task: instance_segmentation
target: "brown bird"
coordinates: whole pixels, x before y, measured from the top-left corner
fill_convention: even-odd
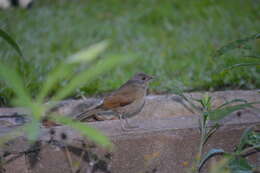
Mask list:
[[[141,111],[144,106],[145,102],[145,97],[147,93],[147,90],[149,82],[149,81],[154,78],[144,73],[137,73],[129,80],[119,88],[104,98],[101,104],[91,109],[81,113],[75,116],[77,120],[83,121],[88,118],[96,115],[101,114],[106,111],[111,111],[117,115],[120,120],[122,130],[127,130],[131,128],[135,128],[129,125],[127,118],[129,118],[137,114]],[[127,129],[123,124],[123,119],[125,119],[126,123],[129,127]]]

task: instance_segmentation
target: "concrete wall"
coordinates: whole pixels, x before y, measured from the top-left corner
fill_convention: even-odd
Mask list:
[[[82,167],[83,172],[101,172],[124,173],[184,173],[191,167],[198,150],[199,139],[198,122],[198,116],[194,115],[181,106],[175,99],[179,97],[172,95],[165,96],[148,96],[147,103],[143,111],[135,118],[131,119],[131,124],[137,125],[141,128],[126,133],[120,130],[120,122],[116,120],[88,123],[101,130],[108,136],[109,136],[115,145],[115,148],[113,152],[106,150],[94,145],[90,142],[83,146],[88,152],[85,152]],[[68,149],[74,164],[77,164],[81,154],[82,149],[81,139],[79,134],[65,127],[54,127],[55,134],[50,136],[50,129],[42,129],[42,133],[41,140],[46,142],[42,143],[41,150],[38,154],[34,152],[30,153],[25,157],[24,155],[10,162],[4,167],[8,173],[24,172],[43,173],[66,173],[71,171],[65,150],[46,143],[52,139],[62,143],[71,145]],[[222,121],[222,127],[210,139],[206,145],[205,152],[212,148],[222,148],[229,152],[233,151],[244,129],[249,126],[260,124],[260,113],[254,110],[247,109],[242,111],[236,112],[231,115]],[[216,98],[214,106],[220,105],[225,99],[236,98],[243,98],[252,101],[260,100],[259,95],[256,91],[247,91],[243,92],[239,91],[231,94],[222,92],[218,93],[214,96]],[[1,152],[8,151],[19,152],[25,148],[29,148],[29,143],[23,137],[12,142],[7,146],[1,148]],[[256,163],[258,154],[252,154],[249,159],[252,163]],[[15,153],[5,157],[9,159],[15,156]],[[65,139],[61,138],[63,133],[67,134]],[[36,160],[38,161],[35,165],[29,164]],[[207,173],[207,166],[202,170]],[[199,97],[200,94],[196,93],[193,95]]]

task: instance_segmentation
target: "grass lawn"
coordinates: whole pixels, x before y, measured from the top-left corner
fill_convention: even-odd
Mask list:
[[[260,67],[243,67],[220,73],[221,69],[233,64],[252,61],[248,58],[239,58],[241,50],[233,51],[214,60],[211,55],[215,50],[231,41],[260,32],[260,0],[211,0],[193,1],[171,0],[102,0],[98,1],[92,0],[37,0],[31,10],[15,9],[0,11],[0,27],[5,30],[18,41],[29,64],[25,64],[24,79],[26,84],[33,94],[37,93],[38,89],[44,81],[47,73],[66,57],[94,43],[107,39],[112,40],[112,44],[106,53],[114,52],[127,53],[135,52],[138,56],[138,62],[113,69],[110,73],[100,77],[79,90],[85,94],[95,94],[111,90],[119,86],[130,77],[133,73],[143,71],[158,77],[151,85],[151,92],[170,92],[177,85],[187,90],[216,90],[245,88],[249,89],[260,88]],[[0,57],[2,61],[14,64],[19,57],[13,49],[1,39]],[[0,89],[1,103],[6,102],[12,95],[10,91],[1,84]],[[253,51],[260,53],[260,40],[250,43]]]

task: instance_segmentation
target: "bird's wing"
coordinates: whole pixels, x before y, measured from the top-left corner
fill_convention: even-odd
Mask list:
[[[80,121],[82,121],[88,118],[92,117],[101,110],[99,109],[92,109],[94,110],[85,111],[80,113],[75,116],[74,115],[75,119],[76,119]]]
[[[141,97],[142,97],[142,88],[139,88],[134,85],[126,85],[120,88],[109,96],[105,97],[104,100],[102,107],[108,109],[114,108],[122,106],[125,106],[132,103],[133,102],[137,99]]]

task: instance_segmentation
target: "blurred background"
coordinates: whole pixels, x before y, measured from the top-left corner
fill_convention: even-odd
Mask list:
[[[136,72],[145,72],[157,77],[151,84],[150,94],[171,92],[176,85],[187,91],[239,89],[254,89],[260,87],[260,66],[242,67],[231,70],[222,70],[231,65],[244,62],[254,62],[260,59],[239,58],[248,52],[260,53],[260,39],[251,42],[243,49],[235,49],[220,57],[214,58],[212,56],[216,50],[232,41],[250,36],[260,31],[260,0],[208,0],[194,1],[172,0],[65,0],[34,0],[31,9],[13,8],[0,10],[0,28],[8,32],[19,44],[24,54],[25,60],[21,62],[18,54],[0,38],[0,60],[12,64],[14,68],[23,64],[24,82],[34,95],[44,82],[47,74],[60,62],[70,55],[93,44],[107,39],[111,41],[111,45],[104,54],[115,53],[129,54],[134,53],[138,56],[138,60],[133,63],[115,68],[105,75],[99,77],[94,81],[76,91],[75,96],[83,95],[91,95],[109,91],[118,87]],[[0,90],[1,102],[6,102],[12,95],[8,88],[1,86]],[[59,87],[64,87],[67,83],[61,83]]]

